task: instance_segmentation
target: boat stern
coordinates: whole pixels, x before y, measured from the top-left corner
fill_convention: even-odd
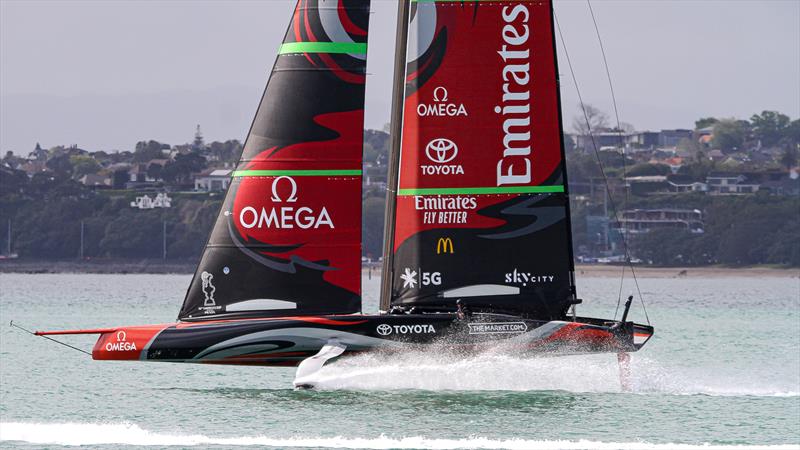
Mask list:
[[[649,340],[653,336],[654,332],[654,328],[652,326],[633,323],[633,345],[637,351],[643,347]]]

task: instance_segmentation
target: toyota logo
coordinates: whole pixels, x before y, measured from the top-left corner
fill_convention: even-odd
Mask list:
[[[433,162],[439,163],[441,164],[450,162],[457,156],[458,148],[454,142],[445,138],[438,138],[430,141],[426,147],[426,156]]]
[[[386,324],[379,324],[376,329],[377,333],[383,336],[387,336],[391,334],[392,332],[392,328],[390,325]]]

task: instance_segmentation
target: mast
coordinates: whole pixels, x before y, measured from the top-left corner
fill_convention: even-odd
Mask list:
[[[390,305],[393,268],[392,269],[395,225],[396,197],[398,184],[399,162],[401,152],[405,87],[405,81],[409,16],[409,0],[398,0],[398,9],[393,90],[391,125],[391,138],[387,182],[383,256],[380,305],[379,310],[383,312],[387,311]]]
[[[571,291],[573,304],[572,309],[574,320],[576,304],[578,303],[575,279],[574,256],[574,246],[572,232],[571,207],[568,178],[566,164],[566,153],[565,148],[562,103],[560,91],[560,76],[557,51],[553,51],[553,61],[555,69],[557,110],[559,137],[562,165],[562,173],[564,190],[564,194],[566,198],[565,211],[565,218],[568,230],[567,237],[567,241],[569,257],[569,277],[571,281]],[[554,7],[552,1],[550,4],[550,21],[552,45],[553,50],[557,48],[555,29],[556,29]],[[606,227],[606,244],[608,239],[608,231]]]

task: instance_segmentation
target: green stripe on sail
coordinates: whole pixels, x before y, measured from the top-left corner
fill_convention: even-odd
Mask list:
[[[565,190],[563,185],[554,185],[552,186],[518,186],[496,187],[476,187],[454,188],[431,188],[409,189],[400,189],[397,194],[401,196],[416,195],[470,195],[493,194],[537,193],[563,193]]]
[[[324,53],[347,54],[367,54],[367,43],[345,42],[293,42],[282,44],[278,54],[305,53]]]
[[[355,169],[353,170],[240,170],[234,171],[232,175],[233,177],[256,176],[359,176],[362,174],[362,170]]]

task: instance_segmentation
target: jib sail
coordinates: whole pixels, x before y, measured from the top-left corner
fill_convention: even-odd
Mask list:
[[[361,306],[360,269],[361,243],[361,170],[369,0],[299,0],[245,144],[242,157],[236,169],[221,210],[180,312],[179,319],[217,318],[221,316],[266,316],[358,312]]]
[[[575,297],[570,227],[551,5],[550,1],[418,1],[410,2],[401,149],[392,238],[391,306],[416,306],[421,309],[452,308],[458,298],[472,308],[521,314],[544,319],[562,318]]]

